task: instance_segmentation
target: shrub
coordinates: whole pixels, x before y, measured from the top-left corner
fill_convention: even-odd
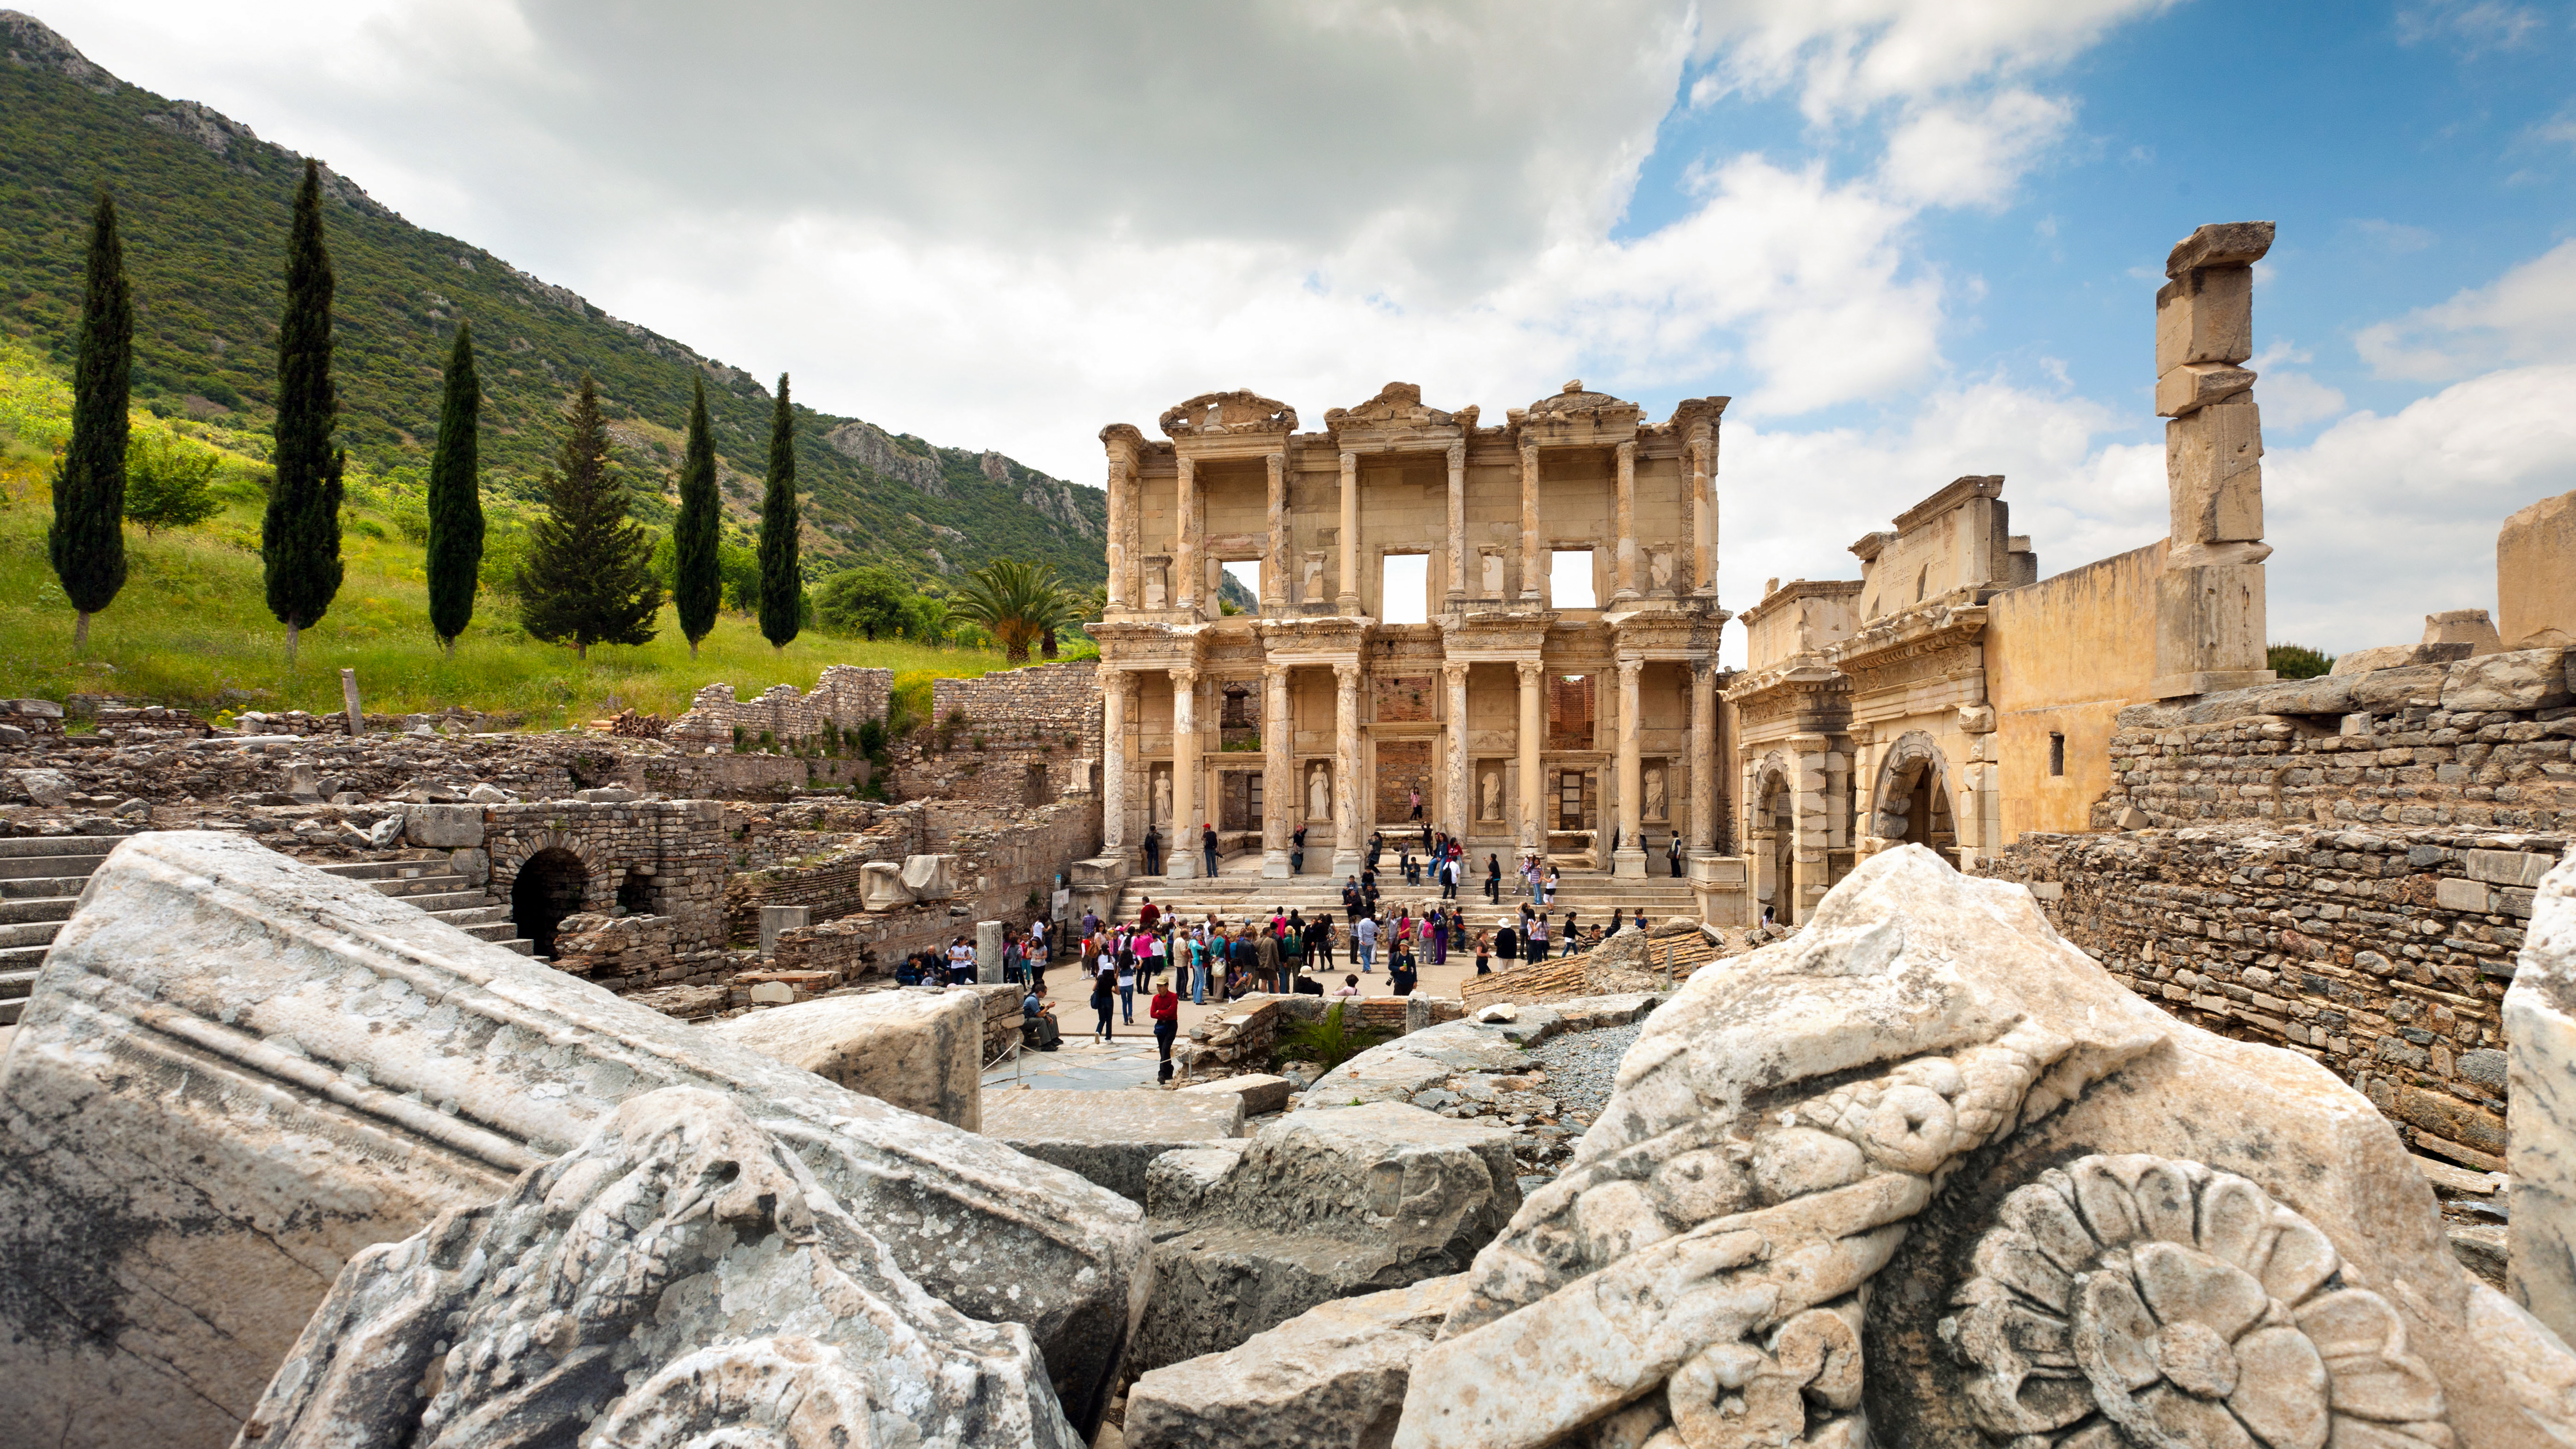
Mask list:
[[[1332,1004],[1320,1022],[1294,1022],[1280,1029],[1273,1054],[1273,1066],[1292,1060],[1314,1061],[1328,1072],[1371,1047],[1391,1038],[1389,1033],[1345,1021],[1345,1001]]]
[[[2334,658],[2314,649],[2294,644],[2273,644],[2267,650],[2267,666],[2285,680],[2305,679],[2323,676],[2331,672]]]

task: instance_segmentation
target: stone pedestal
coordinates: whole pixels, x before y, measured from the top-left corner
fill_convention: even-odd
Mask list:
[[[759,909],[759,947],[761,957],[766,960],[773,956],[779,934],[786,929],[803,927],[811,924],[811,907],[804,906],[762,905]]]
[[[978,921],[976,928],[976,955],[979,984],[999,984],[1003,982],[1002,962],[1006,931],[1005,923],[998,920]]]

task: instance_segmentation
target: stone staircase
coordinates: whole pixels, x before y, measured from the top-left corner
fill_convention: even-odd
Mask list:
[[[1341,878],[1316,873],[1278,881],[1260,879],[1256,872],[1227,871],[1214,878],[1129,877],[1111,914],[1119,922],[1132,922],[1148,896],[1161,908],[1194,921],[1211,912],[1230,922],[1273,907],[1297,910],[1310,917],[1320,910],[1340,914]],[[1579,926],[1605,924],[1614,906],[1627,919],[1642,906],[1650,923],[1659,924],[1671,916],[1697,916],[1697,900],[1687,880],[1655,875],[1643,880],[1621,880],[1599,871],[1562,871],[1555,901],[1549,910],[1553,923],[1561,923],[1566,909],[1577,910]],[[1517,912],[1513,877],[1505,877],[1500,907],[1485,902],[1481,875],[1461,882],[1458,903],[1472,926],[1490,926],[1496,916]],[[1438,902],[1437,885],[1407,886],[1393,870],[1381,870],[1380,909],[1391,912],[1395,906]]]
[[[0,839],[0,1028],[16,1024],[52,941],[73,911],[86,880],[124,836],[60,836]],[[530,955],[533,944],[516,936],[507,907],[435,859],[418,861],[366,861],[323,865],[324,872],[364,882],[478,938]]]

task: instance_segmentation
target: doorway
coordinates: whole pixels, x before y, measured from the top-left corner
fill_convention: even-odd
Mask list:
[[[587,869],[575,854],[559,846],[539,850],[521,865],[511,890],[511,919],[519,934],[533,942],[534,955],[551,959],[555,955],[558,928],[565,917],[580,912],[588,877]]]

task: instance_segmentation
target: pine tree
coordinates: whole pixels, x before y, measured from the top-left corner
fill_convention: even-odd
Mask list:
[[[287,299],[278,337],[279,377],[272,461],[275,474],[261,528],[267,604],[287,629],[286,663],[293,668],[298,633],[321,620],[341,584],[340,519],[345,452],[334,447],[337,405],[332,373],[332,303],[335,281],[323,234],[318,163],[308,159],[294,209],[286,274]]]
[[[427,561],[430,621],[448,656],[453,657],[455,642],[472,617],[486,527],[479,501],[478,440],[480,394],[468,324],[460,322],[445,373],[445,395],[428,480],[429,531]]]
[[[122,532],[129,427],[128,400],[131,373],[133,319],[113,201],[103,188],[98,195],[86,264],[86,289],[76,348],[72,431],[54,488],[55,515],[48,536],[50,562],[76,614],[74,649],[86,647],[90,615],[109,606],[127,577]]]
[[[582,659],[592,643],[644,644],[654,637],[662,590],[651,566],[652,539],[630,516],[628,486],[609,468],[607,439],[593,379],[586,373],[567,416],[566,433],[547,478],[549,514],[531,526],[528,553],[518,578],[523,625],[532,636],[551,642],[572,642]]]
[[[673,536],[675,560],[673,593],[681,627],[695,660],[700,642],[713,628],[721,601],[720,534],[721,503],[718,496],[715,457],[702,377],[696,380],[678,486],[679,501]]]
[[[764,636],[780,649],[798,635],[803,592],[798,563],[799,510],[795,492],[794,420],[789,395],[789,377],[782,372],[776,398],[758,540],[760,571],[759,625]]]

